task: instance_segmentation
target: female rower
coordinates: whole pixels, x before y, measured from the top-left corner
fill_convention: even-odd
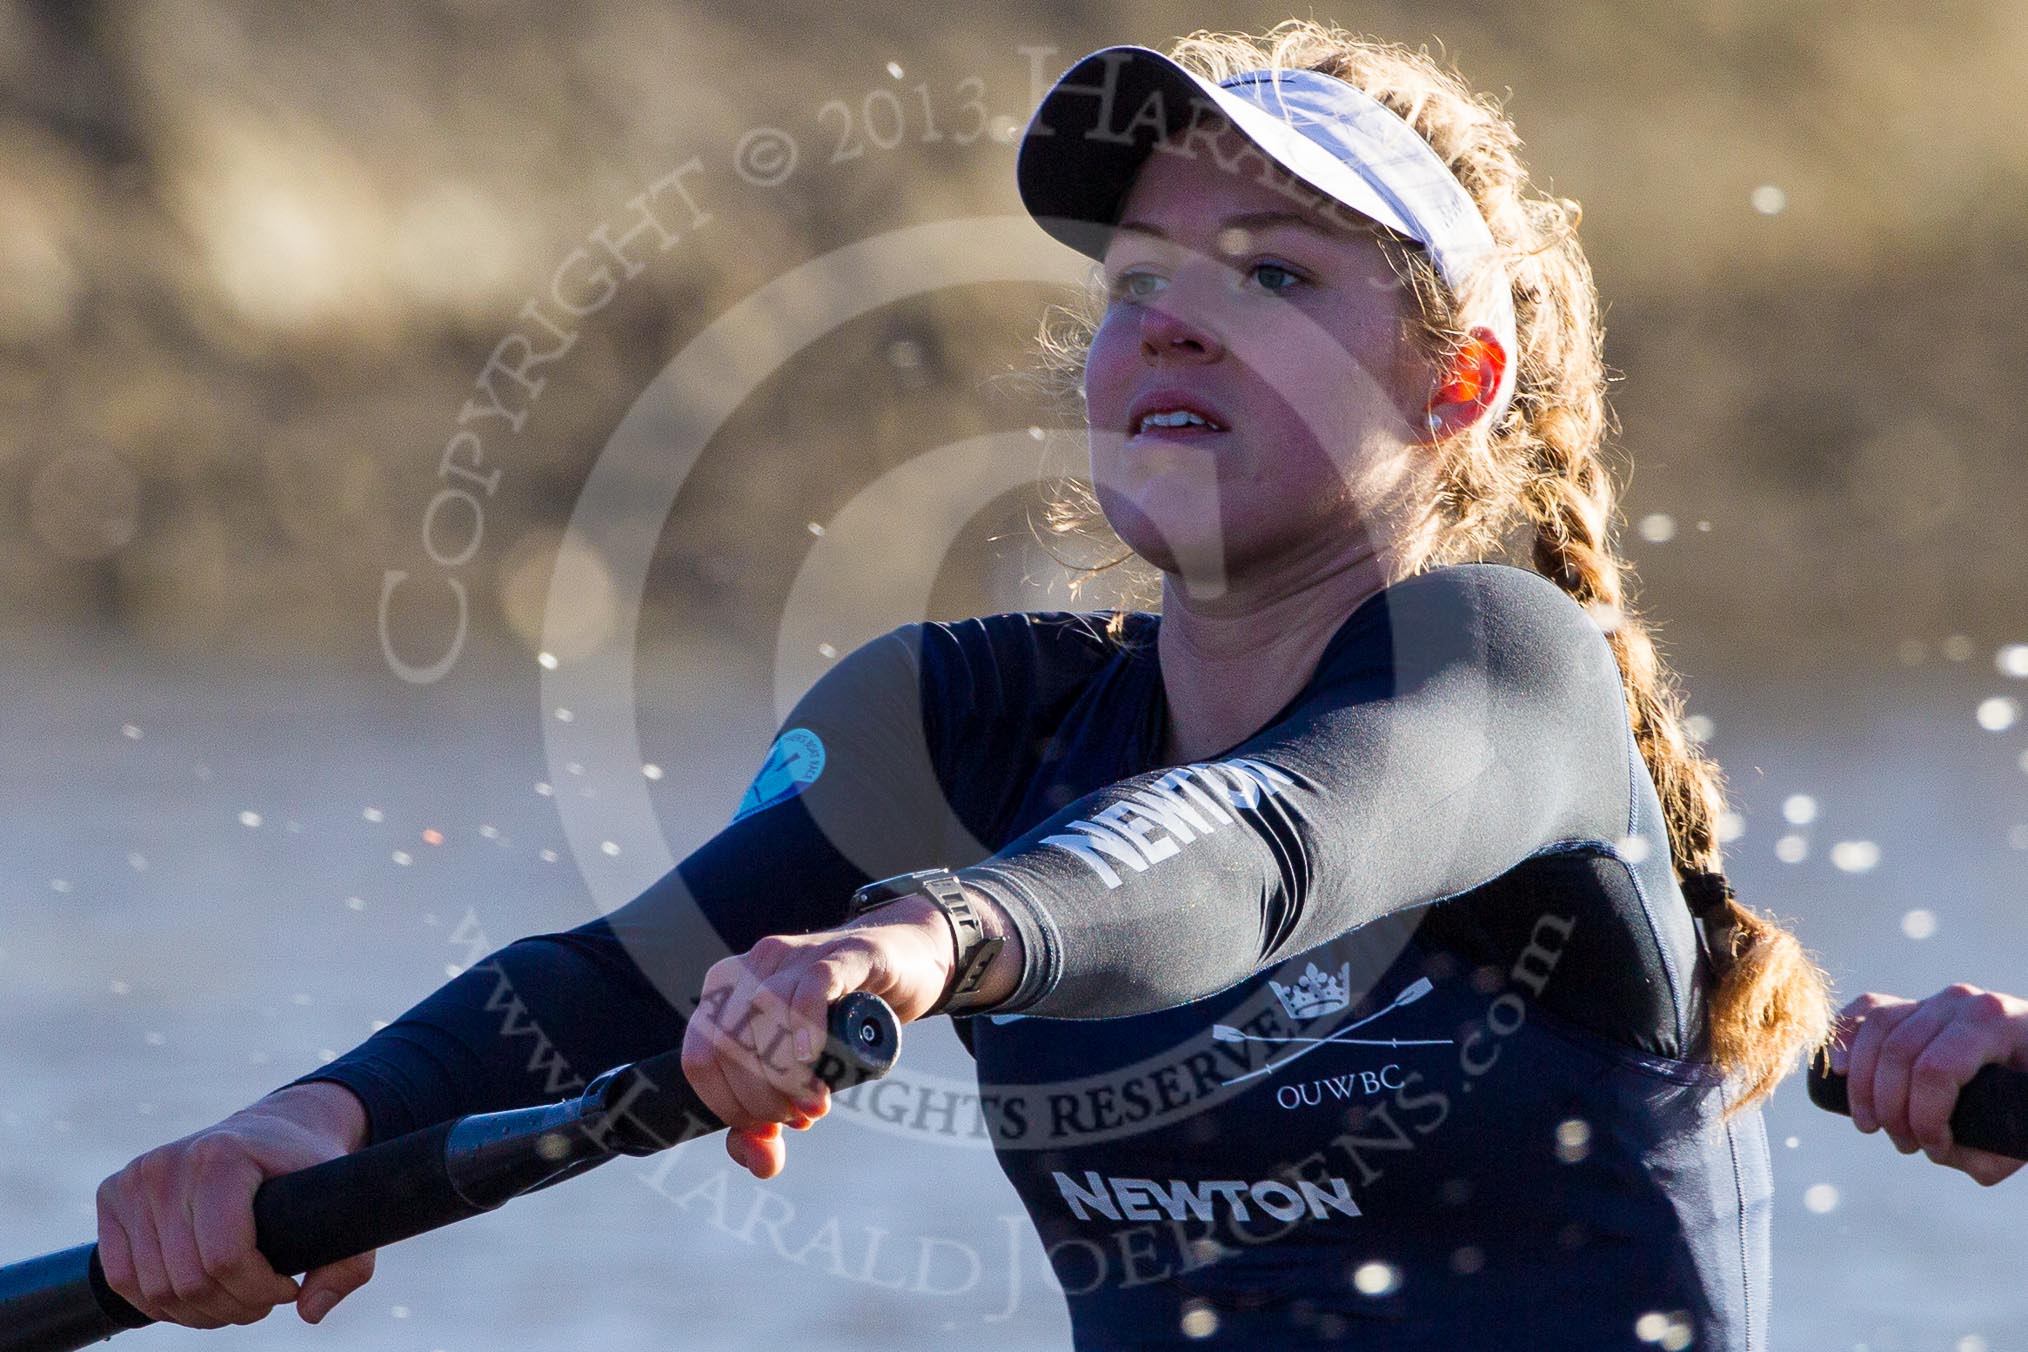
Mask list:
[[[1080,1347],[1764,1347],[1768,1328],[1770,1168],[1758,1104],[1830,1026],[1824,978],[1790,933],[1737,901],[1720,870],[1721,775],[1683,732],[1680,697],[1635,608],[1611,537],[1615,506],[1596,296],[1570,204],[1532,190],[1506,117],[1425,55],[1293,19],[1264,35],[1194,34],[1170,53],[1114,47],[1080,60],[1047,94],[1020,146],[1019,189],[1042,228],[1104,265],[1090,332],[1067,349],[1086,401],[1096,505],[1130,551],[1161,572],[1160,610],[1023,613],[902,626],[846,656],[798,703],[737,819],[635,902],[574,931],[522,940],[451,982],[362,1046],[209,1131],[141,1157],[101,1190],[101,1245],[109,1281],[148,1313],[196,1325],[248,1321],[292,1296],[312,1320],[368,1275],[370,1259],[283,1280],[252,1253],[247,1201],[260,1177],[452,1116],[552,1097],[558,1059],[584,1076],[682,1041],[687,1076],[732,1129],[733,1156],[763,1178],[784,1167],[783,1122],[804,1126],[829,1106],[808,1070],[825,1003],[858,988],[884,996],[903,1019],[950,1013],[975,1056],[993,1144],[1049,1250]],[[554,1053],[501,1031],[502,982]]]

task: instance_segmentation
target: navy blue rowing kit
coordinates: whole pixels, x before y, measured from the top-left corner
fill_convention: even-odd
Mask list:
[[[959,1019],[1000,1163],[1034,1220],[1068,1300],[1078,1348],[1641,1348],[1763,1349],[1768,1318],[1770,1165],[1759,1111],[1719,1120],[1736,1091],[1704,1060],[1709,951],[1677,888],[1657,794],[1634,743],[1612,650],[1584,610],[1543,577],[1501,564],[1441,567],[1383,590],[1347,617],[1303,690],[1253,738],[1188,766],[1161,762],[1166,713],[1153,614],[1128,613],[1116,638],[1100,613],[1025,613],[903,626],[844,657],[796,706],[733,822],[627,907],[575,930],[513,943],[311,1078],[343,1082],[364,1101],[375,1140],[468,1112],[544,1100],[609,1066],[675,1046],[709,963],[766,935],[834,927],[852,890],[873,878],[942,864],[1004,906],[1028,955],[1017,994],[993,1012]]]

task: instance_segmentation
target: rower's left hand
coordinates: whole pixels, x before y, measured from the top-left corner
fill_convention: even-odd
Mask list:
[[[702,1101],[728,1125],[727,1150],[734,1160],[763,1180],[779,1173],[786,1161],[779,1123],[803,1129],[829,1110],[830,1091],[811,1071],[827,1037],[827,1007],[848,993],[865,990],[884,999],[902,1024],[926,1014],[946,986],[955,954],[948,922],[928,899],[904,898],[843,927],[810,934],[765,937],[745,953],[718,961],[706,974],[697,1011],[686,1027],[681,1060],[685,1076]]]
[[[1921,1150],[1935,1163],[1961,1170],[1988,1187],[2020,1170],[2023,1161],[1959,1145],[1952,1140],[1949,1120],[1960,1090],[1986,1064],[1997,1063],[2028,1071],[2028,1001],[1959,982],[1921,1001],[1868,992],[1847,1004],[1839,1014],[1831,1052],[1832,1070],[1846,1075],[1851,1117],[1861,1132],[1885,1130],[1902,1154]]]

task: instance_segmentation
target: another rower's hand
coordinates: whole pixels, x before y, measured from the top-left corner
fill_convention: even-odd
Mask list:
[[[143,1154],[103,1182],[97,1193],[99,1254],[108,1284],[137,1309],[157,1320],[208,1329],[259,1321],[275,1306],[293,1300],[305,1322],[318,1323],[338,1301],[372,1277],[375,1256],[371,1252],[311,1271],[300,1282],[276,1273],[256,1249],[252,1199],[264,1180],[357,1150],[365,1135],[365,1113],[350,1091],[327,1081],[284,1088],[217,1124]]]
[[[2028,1071],[2028,1001],[1959,982],[1920,1002],[1868,991],[1840,1010],[1831,1053],[1832,1070],[1847,1075],[1851,1118],[1862,1132],[1885,1130],[1904,1155],[1921,1149],[1933,1162],[1961,1170],[1988,1187],[2020,1170],[2023,1161],[1954,1144],[1949,1121],[1960,1091],[1984,1065],[1997,1063]]]
[[[847,994],[862,990],[883,998],[903,1024],[924,1015],[944,991],[955,958],[949,923],[928,899],[904,897],[846,926],[813,934],[765,937],[743,954],[721,960],[707,972],[697,1011],[687,1026],[682,1051],[684,1075],[703,1102],[728,1125],[727,1150],[735,1161],[763,1180],[779,1173],[786,1160],[779,1123],[805,1129],[830,1109],[830,1090],[811,1072],[827,1036],[827,1007]]]

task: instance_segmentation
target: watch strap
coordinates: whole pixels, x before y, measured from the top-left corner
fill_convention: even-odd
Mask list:
[[[942,993],[926,1014],[963,1012],[971,1007],[967,998],[975,994],[992,960],[1005,947],[1004,937],[989,937],[982,917],[953,872],[940,868],[912,872],[872,883],[854,893],[847,917],[852,920],[872,910],[908,896],[925,896],[942,912],[950,928],[955,949],[951,974]]]

